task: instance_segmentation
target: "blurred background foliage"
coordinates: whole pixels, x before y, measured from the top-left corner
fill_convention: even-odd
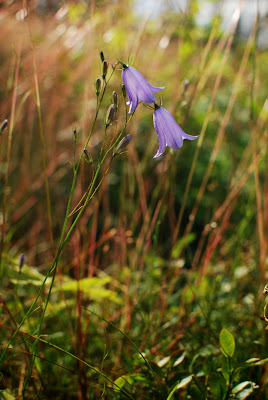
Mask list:
[[[0,118],[13,121],[0,137],[0,162],[1,202],[6,195],[5,222],[1,233],[5,235],[1,269],[1,347],[5,344],[33,300],[53,260],[48,221],[40,121],[36,104],[36,81],[38,86],[50,191],[54,241],[59,240],[73,174],[72,168],[74,148],[73,126],[78,130],[76,157],[81,153],[95,115],[96,103],[94,81],[101,76],[100,49],[104,52],[109,68],[119,60],[134,66],[155,86],[166,86],[157,98],[188,134],[202,136],[198,142],[185,142],[183,148],[176,152],[167,150],[162,160],[152,159],[159,145],[152,121],[152,112],[140,105],[126,132],[134,135],[126,153],[115,158],[101,188],[86,210],[62,255],[56,280],[43,328],[46,340],[88,361],[114,380],[124,375],[123,385],[136,398],[161,398],[158,387],[133,347],[120,332],[86,310],[92,309],[128,334],[156,369],[166,397],[175,382],[190,373],[201,376],[204,382],[221,366],[218,336],[223,326],[231,330],[236,340],[236,361],[241,362],[252,357],[267,358],[267,331],[259,316],[264,305],[262,291],[267,279],[268,192],[267,159],[267,120],[268,54],[261,33],[268,25],[263,2],[259,1],[259,18],[248,34],[243,34],[241,19],[244,11],[257,17],[257,2],[237,2],[226,27],[226,17],[221,8],[227,2],[189,1],[159,1],[154,4],[129,0],[105,1],[4,1],[0,4]],[[26,398],[34,398],[41,384],[40,398],[101,398],[103,379],[82,364],[42,342]],[[88,186],[104,136],[104,117],[115,89],[121,96],[121,74],[116,70],[107,91],[89,147],[95,164],[82,163],[73,203],[74,208]],[[16,345],[9,352],[1,382],[2,398],[19,398],[28,363],[27,348],[22,351],[19,336]],[[242,379],[255,382],[259,387],[250,398],[267,399],[267,366],[261,365],[239,373]],[[49,279],[38,307],[22,329],[33,336],[40,318],[42,305],[49,286]],[[210,3],[218,5],[216,12],[208,22],[200,24],[200,11]],[[175,398],[201,398],[192,384],[173,394]],[[107,398],[126,398],[108,384],[103,395]],[[125,110],[120,96],[118,127],[122,126]],[[26,265],[18,273],[18,257],[25,253]],[[176,368],[172,366],[181,353],[183,358]],[[165,357],[170,357],[166,364],[156,365]],[[113,128],[106,133],[114,135]],[[10,145],[10,161],[7,156]]]

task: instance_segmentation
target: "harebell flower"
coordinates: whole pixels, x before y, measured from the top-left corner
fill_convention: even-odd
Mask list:
[[[159,148],[154,158],[159,157],[165,151],[166,145],[173,149],[177,149],[183,147],[183,140],[186,139],[190,140],[194,140],[199,137],[186,134],[180,127],[175,120],[171,114],[164,108],[159,106],[155,102],[154,106],[155,108],[153,116],[153,121],[154,127],[157,133],[159,141]]]
[[[123,67],[122,74],[122,80],[125,86],[126,91],[128,95],[129,100],[128,104],[130,105],[129,113],[133,113],[138,105],[139,101],[145,103],[149,104],[155,102],[155,98],[154,93],[161,91],[165,87],[155,87],[148,83],[148,81],[144,78],[142,74],[134,68],[123,63],[121,63]]]

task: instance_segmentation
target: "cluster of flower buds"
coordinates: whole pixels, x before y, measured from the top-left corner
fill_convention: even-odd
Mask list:
[[[101,50],[100,54],[100,58],[102,63],[102,79],[105,81],[108,70],[108,63],[105,59],[104,54]],[[95,92],[98,97],[101,91],[101,84],[102,86],[101,80],[99,77],[95,82]]]
[[[101,50],[100,54],[100,58],[102,62],[102,77],[104,81],[105,79],[107,74],[108,68],[108,64],[106,60],[105,59],[104,54]]]
[[[119,105],[118,95],[116,91],[113,91],[112,96],[113,102],[109,107],[106,113],[105,121],[105,125],[107,129],[114,121],[116,121],[116,115]]]

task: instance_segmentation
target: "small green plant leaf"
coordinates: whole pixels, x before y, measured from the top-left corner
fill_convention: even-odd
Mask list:
[[[237,385],[233,388],[231,393],[235,395],[237,399],[242,400],[246,399],[254,390],[258,388],[258,385],[251,381],[244,381]]]
[[[162,368],[164,366],[170,361],[170,356],[166,356],[168,357],[165,357],[157,362],[158,367]]]
[[[167,398],[167,400],[170,400],[172,397],[175,391],[179,390],[179,389],[183,388],[189,384],[192,380],[192,375],[190,375],[175,384],[175,385],[172,389]]]
[[[210,387],[211,393],[214,399],[215,400],[221,400],[225,398],[226,392],[226,382],[222,375],[218,373],[213,373],[210,377]]]
[[[222,368],[222,374],[226,381],[229,381],[230,373],[229,367],[230,368],[228,361],[228,359],[223,353],[221,358]]]
[[[184,238],[180,239],[174,247],[172,251],[172,258],[178,258],[186,246],[187,246],[194,241],[196,235],[194,233],[190,233]]]
[[[232,357],[234,353],[235,349],[235,341],[233,335],[227,329],[223,328],[220,333],[220,337],[219,337],[221,349],[223,353],[226,357]]]
[[[194,384],[189,388],[189,392],[192,397],[197,399],[200,400],[204,398],[205,399],[207,399],[207,388],[202,381],[193,375]]]
[[[111,282],[111,278],[107,276],[105,277],[97,277],[85,278],[77,281],[77,280],[66,279],[60,286],[55,286],[54,292],[62,290],[65,292],[69,291],[72,292],[76,292],[79,290],[93,300],[99,301],[100,299],[104,300],[105,299],[119,304],[123,303],[121,299],[118,295],[117,292],[107,288],[104,286]]]
[[[187,394],[189,395],[192,400],[206,400],[207,398],[207,393],[204,391],[200,390],[199,386],[192,384],[189,389]]]
[[[16,397],[12,395],[14,394],[11,394],[9,390],[3,390],[5,391],[0,391],[0,399],[3,400],[15,400],[16,398]]]
[[[131,385],[133,384],[133,380],[131,376],[124,375],[118,378],[114,381],[115,385],[116,385],[115,390],[118,390],[118,387],[122,389],[127,382],[130,386]]]
[[[257,361],[260,361],[260,358],[251,358],[247,360],[244,362],[248,364],[259,362]]]
[[[237,385],[232,389],[232,393],[235,394],[236,394],[241,391],[247,386],[250,384],[250,385],[253,384],[255,385],[256,384],[250,381],[244,381]]]
[[[186,355],[186,351],[184,351],[178,359],[174,362],[173,367],[175,367],[181,363],[182,363],[182,362],[184,359]]]

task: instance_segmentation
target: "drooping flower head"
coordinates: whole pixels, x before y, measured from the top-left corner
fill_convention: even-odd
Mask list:
[[[141,73],[134,68],[123,63],[121,63],[123,67],[122,74],[122,80],[125,86],[126,91],[128,95],[129,101],[130,106],[129,113],[133,113],[137,107],[139,102],[140,101],[144,103],[150,104],[155,102],[155,98],[153,93],[160,91],[165,87],[155,87],[149,84],[147,80],[143,76]]]
[[[173,149],[177,149],[183,147],[183,140],[186,139],[190,140],[194,140],[199,137],[186,134],[180,127],[175,120],[171,114],[165,109],[161,107],[154,103],[155,108],[153,118],[154,127],[157,133],[159,141],[159,148],[154,158],[159,157],[165,150],[166,146],[167,146]]]

